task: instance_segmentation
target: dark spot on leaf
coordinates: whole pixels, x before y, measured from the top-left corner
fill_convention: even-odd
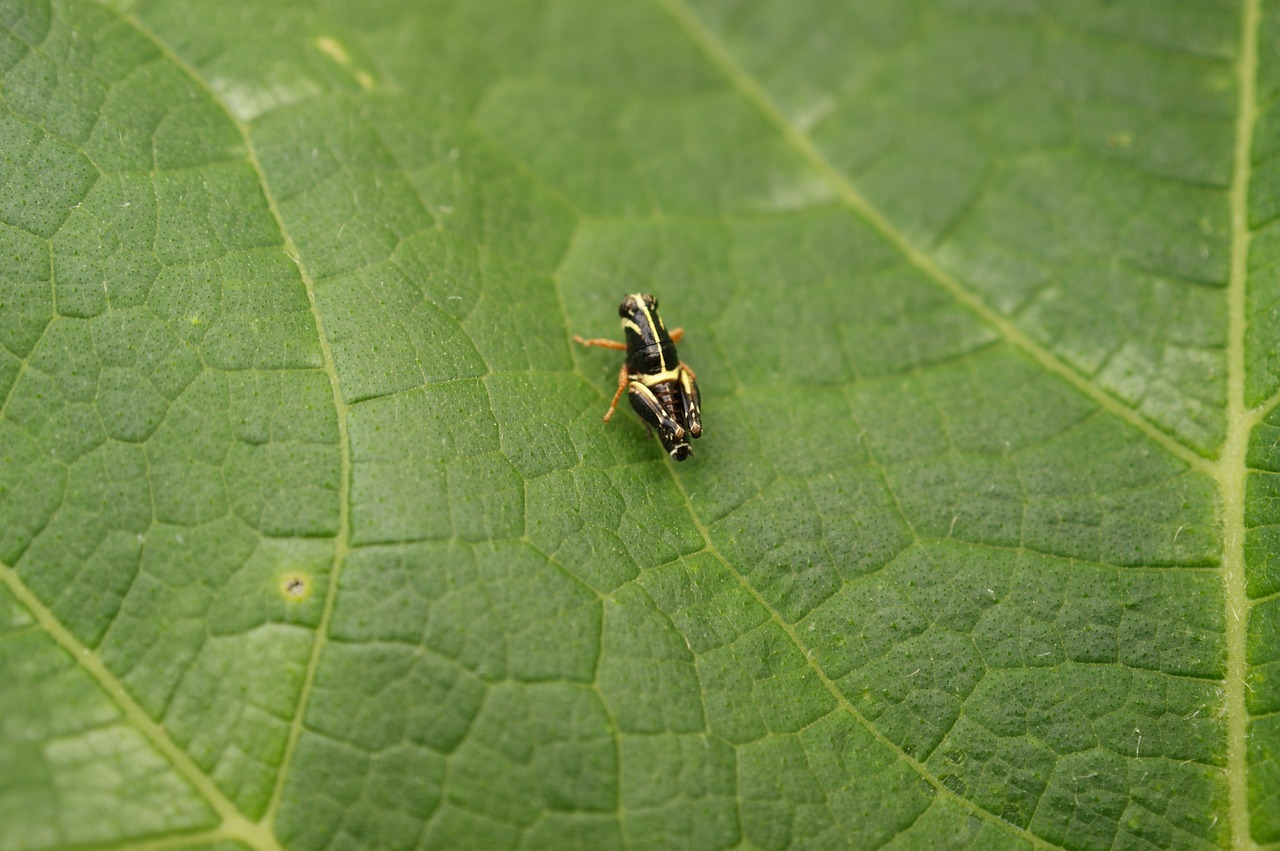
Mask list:
[[[290,573],[282,577],[279,587],[285,598],[292,602],[303,600],[311,594],[312,584],[309,577],[300,573]]]

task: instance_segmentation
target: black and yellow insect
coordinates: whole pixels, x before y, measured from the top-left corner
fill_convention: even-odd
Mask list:
[[[573,339],[584,346],[594,346],[627,351],[627,357],[620,372],[617,391],[603,420],[608,423],[616,409],[619,398],[625,390],[634,409],[646,425],[657,432],[664,448],[675,461],[682,461],[692,453],[688,439],[701,437],[700,397],[694,372],[678,360],[675,344],[683,337],[683,328],[668,333],[658,313],[658,301],[653,295],[636,293],[625,296],[618,309],[626,339],[625,344],[604,338],[584,339],[575,335]]]

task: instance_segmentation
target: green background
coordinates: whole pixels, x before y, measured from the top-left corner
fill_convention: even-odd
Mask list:
[[[1280,847],[1280,551],[1280,2],[1211,0],[543,0],[218,3],[0,0],[0,851],[95,846],[150,848],[1128,848]],[[615,336],[620,295],[655,291],[703,388],[705,433],[690,462],[671,464],[629,411],[600,424],[621,358],[571,345],[571,335]]]

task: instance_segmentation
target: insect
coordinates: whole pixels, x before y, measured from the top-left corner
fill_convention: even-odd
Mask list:
[[[701,437],[700,396],[694,372],[678,359],[675,345],[683,336],[683,328],[668,333],[658,313],[658,301],[653,295],[635,293],[624,296],[618,310],[626,339],[625,343],[607,339],[584,339],[576,335],[572,338],[579,344],[627,351],[627,357],[620,371],[617,390],[603,419],[607,423],[614,413],[624,389],[634,409],[649,429],[656,430],[664,448],[675,461],[682,461],[692,453],[688,439]]]

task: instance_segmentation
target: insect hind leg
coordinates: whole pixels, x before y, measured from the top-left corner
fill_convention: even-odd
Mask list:
[[[683,438],[685,430],[669,413],[650,389],[638,381],[631,381],[627,387],[629,399],[634,410],[647,425],[658,431],[659,435],[668,435],[678,438]]]
[[[619,373],[618,385],[617,390],[606,413],[603,417],[603,422],[609,422],[616,411],[618,401],[622,394],[627,388],[630,380],[629,371],[625,363]]]
[[[636,380],[628,385],[629,401],[648,429],[656,431],[664,448],[675,461],[682,461],[692,453],[688,443],[689,432],[666,409],[651,389]]]
[[[581,345],[589,347],[599,347],[617,350],[626,351],[627,347],[626,343],[604,338],[596,338],[586,339],[574,334],[573,341]]]

